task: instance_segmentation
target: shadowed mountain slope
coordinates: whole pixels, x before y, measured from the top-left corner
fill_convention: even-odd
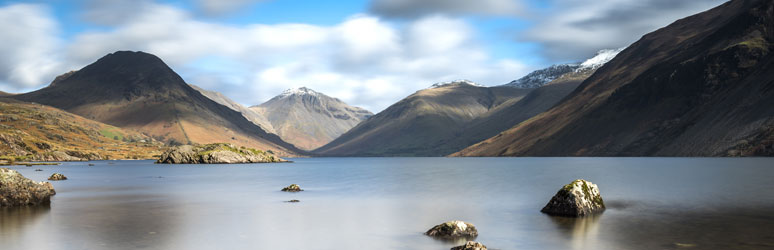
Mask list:
[[[774,155],[774,56],[772,56],[774,36],[774,2],[769,0],[734,0],[708,11],[679,20],[668,26],[646,35],[623,51],[584,82],[569,96],[553,108],[496,136],[454,154],[459,156],[686,156],[765,155]]]

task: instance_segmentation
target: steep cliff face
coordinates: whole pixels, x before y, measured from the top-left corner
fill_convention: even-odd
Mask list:
[[[772,135],[774,124],[774,48],[774,2],[766,0],[734,0],[708,11],[679,20],[668,26],[646,35],[623,51],[584,82],[560,104],[549,110],[496,136],[458,152],[459,156],[542,156],[565,155],[627,156],[711,156],[734,155],[772,155]]]

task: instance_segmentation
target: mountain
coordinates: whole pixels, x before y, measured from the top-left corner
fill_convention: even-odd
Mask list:
[[[583,73],[593,72],[616,56],[623,48],[618,49],[608,49],[598,51],[595,56],[581,63],[561,64],[553,65],[547,68],[534,71],[523,77],[502,86],[521,88],[537,88],[543,86],[565,74],[574,72]]]
[[[0,97],[5,97],[15,95],[13,94],[1,91],[0,92]]]
[[[275,135],[267,133],[258,126],[247,120],[242,114],[211,100],[192,88],[160,59],[153,55],[142,52],[119,51],[105,56],[93,63],[77,71],[61,76],[47,87],[33,92],[13,96],[14,99],[39,103],[56,107],[85,117],[118,127],[142,132],[152,136],[158,140],[174,144],[227,142],[242,146],[271,150],[281,155],[298,154],[298,150]]]
[[[151,138],[136,132],[125,130],[91,120],[48,106],[23,102],[6,98],[0,98],[0,160],[15,161],[31,161],[35,160],[56,161],[79,160],[128,159],[150,159],[157,155],[161,154],[163,144],[156,142]]]
[[[208,98],[216,102],[242,114],[245,118],[257,125],[261,127],[265,132],[270,133],[276,134],[276,133],[271,123],[262,115],[232,100],[221,93],[215,91],[207,90],[201,88],[195,85],[190,84],[190,86]]]
[[[302,149],[311,150],[319,147],[331,141],[374,114],[362,108],[350,106],[340,100],[312,90],[305,87],[290,89],[262,104],[250,107],[250,110],[268,119],[278,135],[283,139]]]
[[[733,0],[705,12],[679,20],[665,27],[644,36],[599,69],[558,105],[543,113],[500,134],[454,154],[458,156],[699,156],[774,155],[774,55],[774,2],[769,0]]]
[[[314,151],[313,153],[329,156],[442,156],[463,148],[470,144],[447,143],[449,139],[464,135],[460,133],[467,124],[505,102],[519,99],[532,90],[506,87],[495,87],[487,88],[468,81],[455,81],[447,83],[436,84],[429,88],[418,91],[359,124],[330,143]]]

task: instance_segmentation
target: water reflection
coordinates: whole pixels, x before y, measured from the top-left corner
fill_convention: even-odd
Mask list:
[[[11,237],[15,234],[22,232],[27,225],[33,224],[44,215],[49,213],[51,209],[47,204],[46,206],[36,206],[14,207],[0,207],[0,232],[3,237]]]
[[[599,214],[576,218],[570,217],[552,216],[546,215],[557,227],[559,232],[561,232],[563,237],[570,239],[568,243],[571,249],[589,249],[593,246],[597,245],[597,243],[599,232],[599,219],[603,215]]]

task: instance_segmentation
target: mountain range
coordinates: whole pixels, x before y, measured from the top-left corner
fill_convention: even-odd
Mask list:
[[[28,93],[11,96],[15,99],[53,106],[84,117],[122,128],[138,131],[170,144],[179,144],[225,142],[273,151],[281,155],[298,155],[302,152],[273,134],[267,132],[248,120],[241,114],[206,97],[189,85],[160,59],[153,55],[142,52],[119,51],[105,56],[78,71],[70,72],[55,79],[48,87]]]
[[[738,0],[729,2],[705,12],[676,21],[668,26],[646,35],[623,51],[584,82],[558,105],[493,137],[454,154],[458,156],[709,156],[774,155],[774,59],[771,53],[774,49],[774,2],[767,0]]]
[[[767,0],[733,0],[710,10],[680,20],[646,35],[626,48],[603,50],[584,62],[552,65],[500,86],[486,87],[466,80],[438,83],[415,92],[376,114],[305,87],[290,89],[261,104],[247,107],[219,93],[188,84],[159,58],[144,52],[120,51],[106,55],[88,66],[57,76],[47,87],[27,93],[15,94],[0,92],[0,148],[3,152],[0,157],[40,159],[55,157],[66,159],[139,158],[148,157],[167,145],[225,142],[274,152],[282,156],[693,156],[774,156],[774,45],[774,2]]]

